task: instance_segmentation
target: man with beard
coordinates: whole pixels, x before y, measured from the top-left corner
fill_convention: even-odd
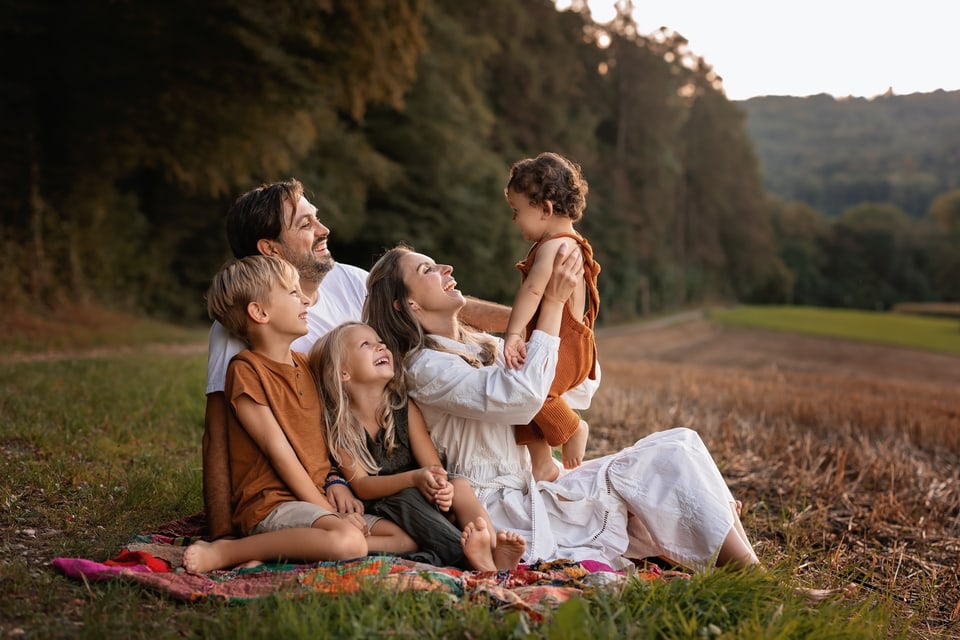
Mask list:
[[[299,270],[301,290],[310,301],[307,334],[293,342],[291,350],[308,353],[316,340],[344,321],[360,320],[366,293],[367,271],[335,262],[326,244],[331,231],[318,220],[316,207],[305,197],[302,183],[292,180],[262,185],[240,196],[227,213],[227,239],[236,258],[259,254],[282,257]],[[227,435],[227,402],[224,392],[226,373],[230,360],[247,346],[228,333],[219,322],[214,322],[210,332],[206,389],[207,398],[203,442],[203,491],[210,538],[214,539],[233,534]],[[509,307],[470,298],[461,316],[466,323],[488,331],[504,331],[510,312]],[[329,489],[331,502],[340,510],[351,511],[362,510],[362,503],[354,499],[347,487],[335,482]]]

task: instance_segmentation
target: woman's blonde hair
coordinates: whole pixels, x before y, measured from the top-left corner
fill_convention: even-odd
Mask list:
[[[357,465],[369,474],[374,475],[381,469],[367,447],[365,427],[356,417],[352,407],[352,400],[342,375],[348,360],[348,345],[344,336],[352,327],[365,326],[362,322],[348,321],[337,326],[316,342],[309,354],[309,364],[317,382],[322,400],[328,446],[335,460],[345,475],[350,475],[343,467],[342,451],[349,454]],[[403,377],[398,364],[393,378],[385,387],[382,399],[376,413],[378,425],[384,429],[383,440],[385,450],[388,456],[396,445],[396,438],[393,411],[404,407],[406,403],[406,393],[402,382]]]
[[[400,267],[401,257],[414,252],[412,248],[400,243],[384,253],[372,267],[367,279],[367,298],[364,305],[363,314],[364,321],[376,331],[391,351],[397,363],[405,363],[420,350],[429,349],[455,354],[476,368],[492,364],[497,356],[497,344],[494,339],[460,322],[459,340],[465,344],[479,347],[478,355],[467,349],[452,349],[444,346],[426,334],[406,301],[410,295]]]

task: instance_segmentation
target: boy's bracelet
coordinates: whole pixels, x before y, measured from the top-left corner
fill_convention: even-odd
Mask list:
[[[323,486],[323,490],[326,492],[331,486],[340,484],[349,488],[350,486],[348,481],[340,477],[335,477],[327,480]]]

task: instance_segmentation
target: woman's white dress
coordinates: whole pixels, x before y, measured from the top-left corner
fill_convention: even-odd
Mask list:
[[[468,477],[496,527],[520,532],[527,541],[526,561],[568,558],[575,560],[599,560],[619,569],[630,565],[628,558],[662,556],[696,571],[713,565],[717,551],[733,525],[733,497],[697,432],[681,427],[651,434],[618,453],[587,461],[575,470],[563,470],[556,482],[534,482],[527,447],[515,444],[513,425],[528,423],[538,411],[549,390],[555,371],[559,338],[535,330],[528,343],[526,364],[520,371],[505,369],[500,355],[496,364],[476,369],[454,354],[429,349],[418,352],[408,364],[410,393],[423,412],[438,450],[446,453],[448,471]],[[439,336],[431,337],[460,351],[471,347]]]

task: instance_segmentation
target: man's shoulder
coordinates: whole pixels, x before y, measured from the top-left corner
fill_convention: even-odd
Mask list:
[[[352,265],[336,262],[332,270],[324,279],[321,284],[325,283],[331,275],[335,281],[340,280],[356,282],[360,282],[365,286],[368,275],[368,271]]]

